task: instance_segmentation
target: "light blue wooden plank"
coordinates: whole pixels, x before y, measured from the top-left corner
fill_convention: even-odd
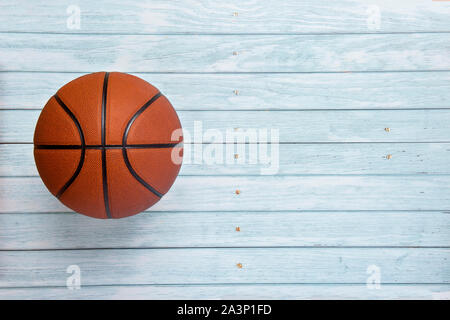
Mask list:
[[[134,74],[155,85],[166,95],[177,110],[224,110],[287,109],[291,110],[318,109],[378,109],[437,108],[450,107],[450,72],[410,72],[408,73],[385,73],[291,74],[144,74],[140,73]],[[64,84],[83,74],[77,73],[48,73],[0,72],[0,109],[27,108],[41,109],[50,97]]]
[[[59,32],[75,32],[158,33],[236,33],[259,32],[269,33],[290,32],[304,33],[341,32],[394,32],[417,31],[450,31],[449,17],[450,9],[447,4],[434,1],[414,0],[389,1],[385,0],[346,0],[332,1],[325,6],[313,0],[301,1],[292,0],[280,2],[275,0],[255,1],[241,1],[235,0],[224,2],[205,0],[197,1],[165,1],[161,0],[146,2],[136,0],[128,1],[125,6],[122,1],[97,1],[79,0],[74,2],[53,0],[39,3],[22,0],[17,1],[7,0],[0,4],[0,31]],[[81,13],[80,29],[67,29],[67,7],[74,4],[79,6]],[[380,15],[380,22],[376,24],[378,10]]]
[[[43,36],[39,34],[2,33],[0,37],[0,71],[52,71],[91,72],[104,70],[132,72],[331,72],[450,70],[450,33],[411,34],[321,35],[233,35],[222,36],[202,35],[82,35],[76,34],[70,35],[52,34]]]
[[[411,176],[221,176],[184,176],[178,177],[172,189],[154,206],[149,210],[154,211],[249,211],[320,210],[439,210],[450,211],[450,176],[444,175],[416,176]],[[54,212],[69,211],[54,197],[47,190],[39,177],[31,178],[0,178],[0,212],[5,213],[38,212]],[[235,190],[240,190],[240,194],[236,194]]]
[[[406,212],[200,212],[159,212],[145,213],[122,220],[99,220],[72,213],[36,214],[0,214],[0,250],[107,248],[203,247],[252,247],[283,246],[310,247],[349,246],[380,247],[380,246],[437,247],[450,246],[450,214],[446,212]]]
[[[327,111],[237,111],[233,112],[225,111],[178,111],[183,128],[193,139],[195,125],[204,136],[206,130],[213,129],[220,131],[224,141],[235,142],[237,138],[234,134],[244,136],[252,129],[268,129],[267,139],[271,140],[270,129],[278,130],[280,143],[295,143],[364,142],[450,142],[450,109],[444,110],[413,110]],[[32,143],[34,131],[40,110],[0,110],[0,143]],[[202,138],[203,142],[220,142],[216,136],[209,134]],[[233,134],[227,138],[227,129]],[[384,128],[391,128],[387,132]]]
[[[231,285],[174,285],[104,286],[84,286],[79,290],[69,290],[64,287],[32,288],[0,288],[0,298],[8,300],[13,299],[49,299],[53,300],[66,299],[138,299],[166,300],[179,299],[262,299],[266,300],[277,299],[334,299],[338,300],[347,299],[357,300],[368,299],[372,300],[377,299],[448,300],[450,296],[450,285],[445,284],[441,285],[392,285],[384,284],[378,289],[370,289],[364,285],[328,285],[324,284],[312,285],[292,285],[288,284],[268,285]]]
[[[369,143],[365,144],[286,144],[272,145],[279,150],[278,170],[272,173],[279,175],[322,174],[450,174],[450,144],[446,143],[380,143],[374,144]],[[34,161],[32,144],[0,144],[0,176],[7,177],[30,176],[37,176],[38,174]],[[246,147],[244,153],[237,152],[240,159],[244,159],[244,163],[229,164],[216,162],[196,164],[192,161],[188,163],[184,162],[179,175],[255,175],[260,174],[264,168],[270,168],[269,164],[258,163],[250,164],[250,149]],[[191,147],[193,160],[202,151]],[[277,163],[273,159],[270,163]],[[271,146],[267,146],[269,151]]]
[[[68,275],[65,270],[71,265],[78,265],[81,271],[81,284],[90,285],[145,284],[175,284],[270,283],[303,283],[307,284],[327,283],[365,284],[370,275],[367,271],[368,267],[375,265],[380,269],[380,283],[412,283],[437,284],[450,283],[450,249],[420,248],[344,248],[274,248],[235,248],[231,249],[136,249],[81,250],[33,251],[0,251],[0,270],[3,275],[0,279],[0,287],[65,286]]]

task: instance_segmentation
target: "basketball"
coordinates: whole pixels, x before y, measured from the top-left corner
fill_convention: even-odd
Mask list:
[[[41,112],[34,133],[34,157],[39,174],[48,190],[66,206],[79,213],[96,218],[122,218],[142,212],[156,203],[167,193],[177,177],[181,165],[182,151],[182,141],[181,124],[175,111],[168,99],[156,88],[145,81],[135,76],[117,72],[99,72],[82,76],[66,84],[51,97]]]

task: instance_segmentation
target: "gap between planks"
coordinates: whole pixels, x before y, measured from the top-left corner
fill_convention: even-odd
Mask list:
[[[394,32],[396,31],[386,32],[381,31],[379,32],[311,32],[307,33],[297,32],[239,32],[237,33],[227,32],[163,32],[159,33],[155,32],[154,33],[150,32],[75,32],[41,31],[30,31],[10,30],[8,31],[0,31],[0,34],[21,34],[44,35],[64,35],[109,36],[336,36],[347,35],[351,36],[360,35],[394,35],[433,34],[446,34],[450,33],[448,30],[428,31],[402,31]]]

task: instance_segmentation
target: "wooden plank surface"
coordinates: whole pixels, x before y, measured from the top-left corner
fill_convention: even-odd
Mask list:
[[[352,73],[324,74],[320,73],[310,74],[294,73],[282,74],[157,74],[139,73],[135,74],[159,88],[170,100],[176,110],[266,110],[368,109],[450,108],[450,72],[411,72],[409,73]],[[62,85],[84,74],[77,73],[17,72],[0,72],[0,109],[41,109],[47,101]]]
[[[382,284],[379,289],[370,289],[366,285],[338,284],[318,284],[310,285],[288,284],[223,284],[221,285],[143,285],[105,286],[84,286],[79,290],[69,290],[65,287],[15,288],[0,288],[0,299],[31,299],[35,297],[54,300],[65,299],[151,299],[159,300],[182,299],[247,299],[251,300],[258,299],[266,300],[279,299],[334,299],[339,300],[348,299],[357,300],[368,299],[372,300],[383,299],[402,299],[421,300],[450,299],[450,285],[408,284],[404,285]]]
[[[41,3],[30,2],[25,0],[7,0],[0,3],[0,31],[51,32],[110,33],[244,33],[252,32],[259,33],[311,33],[370,32],[405,32],[450,31],[449,17],[450,9],[446,3],[436,1],[414,0],[345,0],[333,1],[324,5],[313,0],[299,1],[291,0],[280,2],[275,0],[255,1],[244,1],[232,0],[225,3],[205,0],[187,1],[170,1],[158,0],[144,3],[137,0],[127,1],[126,5],[120,1],[111,1],[99,0],[94,3],[87,0],[71,2],[52,0]],[[71,13],[67,12],[69,5],[78,5],[81,15],[80,29],[68,29],[67,20]],[[380,22],[376,22],[378,12]]]
[[[160,248],[175,247],[179,248],[194,247],[334,247],[354,246],[361,247],[441,247],[450,246],[450,213],[437,211],[425,212],[404,211],[322,212],[244,212],[157,212],[145,213],[123,220],[97,220],[73,213],[0,214],[0,250],[37,250],[93,248]]]
[[[212,129],[219,131],[223,139],[229,142],[235,142],[237,138],[233,135],[226,137],[227,130],[237,135],[245,135],[249,129],[268,129],[268,138],[270,142],[270,129],[277,129],[279,133],[279,139],[281,143],[291,143],[370,142],[450,142],[450,109],[442,110],[398,110],[316,111],[282,111],[278,112],[264,111],[179,111],[178,115],[184,130],[190,133],[191,141],[194,137],[194,126],[204,135],[207,130]],[[40,111],[36,110],[0,110],[0,143],[29,143],[33,141],[34,130]],[[221,142],[217,136],[211,135],[205,135],[202,142]],[[391,129],[387,132],[385,128]]]
[[[268,248],[238,248],[208,249],[204,248],[184,249],[133,249],[30,251],[0,251],[0,270],[5,276],[0,278],[0,287],[65,286],[68,275],[65,270],[71,265],[78,265],[81,271],[82,285],[151,284],[199,284],[246,283],[302,283],[306,284],[325,283],[365,284],[368,277],[367,269],[374,264],[380,269],[380,283],[412,283],[441,284],[450,282],[450,262],[448,258],[450,249],[434,248],[279,248],[275,250]]]
[[[189,0],[144,2],[131,0],[125,4],[119,1],[36,2],[3,0],[0,4],[0,188],[0,298],[165,298],[298,299],[303,298],[450,299],[450,146],[450,4],[445,1],[405,0],[340,0],[324,5],[316,1],[229,1]],[[211,129],[241,133],[253,128],[279,129],[280,143],[271,145],[279,151],[279,169],[269,176],[261,175],[264,164],[192,163],[193,156],[212,146],[227,147],[207,137],[193,149],[191,143],[185,143],[185,162],[172,190],[151,210],[125,220],[97,220],[75,214],[58,202],[46,189],[36,172],[32,155],[32,136],[39,112],[48,99],[63,84],[80,75],[101,70],[122,71],[135,74],[156,85],[172,101],[179,114],[186,133],[193,133],[194,123],[202,123],[202,132]],[[67,290],[68,265],[81,267],[82,290]],[[379,266],[382,288],[370,290],[366,285],[368,266]],[[80,29],[68,28],[69,4],[80,10]],[[235,149],[240,160],[247,159],[252,145],[246,145],[244,150]]]
[[[450,33],[410,34],[375,34],[357,35],[353,34],[337,35],[225,35],[221,36],[207,35],[104,35],[91,34],[87,35],[73,34],[69,35],[47,34],[44,38],[41,34],[0,33],[0,70],[11,71],[93,72],[104,70],[134,72],[322,72],[413,71],[450,70]]]
[[[278,167],[271,173],[278,175],[343,174],[382,174],[386,175],[417,174],[450,174],[450,143],[374,143],[356,144],[350,143],[348,144],[285,144],[273,145],[273,148],[279,148]],[[32,144],[0,144],[0,176],[5,177],[37,176],[38,174],[34,161]],[[250,148],[246,147],[244,153],[237,153],[245,162],[228,164],[218,162],[197,164],[193,161],[183,164],[179,175],[218,175],[255,175],[260,174],[264,168],[269,168],[271,164],[259,163],[253,164],[249,162],[250,154]],[[191,159],[195,159],[197,154],[203,151],[189,146],[192,153]],[[271,162],[275,166],[277,162],[274,158]],[[271,146],[267,146],[270,151]]]
[[[404,176],[326,176],[258,176],[180,176],[170,191],[150,211],[247,211],[269,210],[273,211],[286,210],[446,210],[450,210],[450,175]],[[38,212],[54,212],[69,211],[58,200],[49,193],[38,176],[30,178],[0,178],[0,212],[5,213]],[[240,194],[236,194],[235,190],[240,190]]]

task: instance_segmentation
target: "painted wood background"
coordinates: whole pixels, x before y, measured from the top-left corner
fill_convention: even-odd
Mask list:
[[[450,2],[426,0],[342,0],[325,3],[314,0],[214,1],[210,0],[146,1],[55,1],[4,0],[0,2],[0,299],[66,298],[235,299],[245,298],[290,299],[336,298],[349,299],[450,299]],[[101,70],[131,72],[156,85],[172,101],[186,130],[192,132],[196,121],[201,121],[204,130],[279,129],[280,144],[259,144],[279,152],[279,169],[273,175],[261,175],[268,163],[211,163],[186,161],[173,188],[161,202],[142,214],[127,219],[102,221],[72,213],[47,192],[34,167],[32,137],[39,112],[50,96],[66,82],[85,73]],[[66,286],[70,264],[81,268],[81,289],[69,290]],[[368,285],[374,265],[379,272],[380,288]],[[186,143],[192,161],[200,152],[194,144]],[[240,149],[240,159],[248,158],[252,145]],[[78,8],[81,15],[79,29],[72,24]],[[207,137],[203,142],[205,147],[217,143]]]

